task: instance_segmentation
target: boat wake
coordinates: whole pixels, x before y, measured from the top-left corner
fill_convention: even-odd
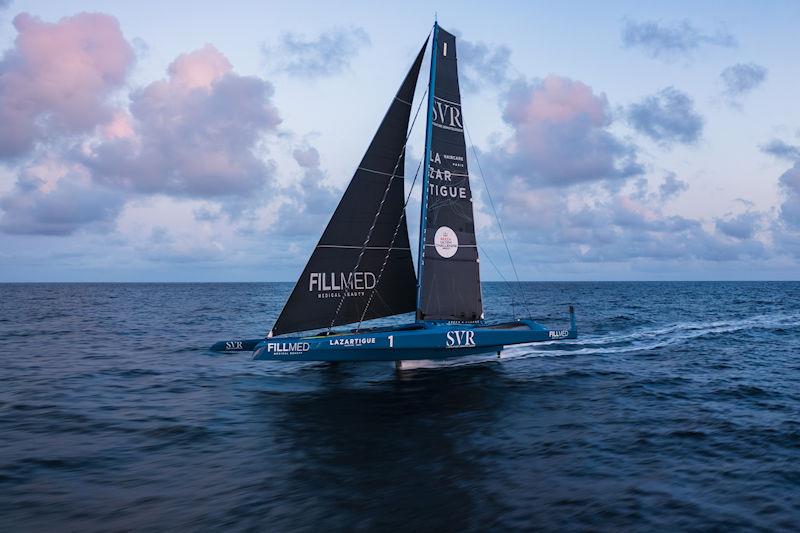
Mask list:
[[[580,355],[600,355],[639,352],[650,352],[666,347],[680,344],[709,335],[722,335],[752,330],[769,330],[800,327],[800,314],[787,315],[783,314],[763,314],[741,319],[704,322],[682,322],[651,329],[643,329],[621,334],[610,333],[601,335],[586,334],[576,341],[550,341],[518,345],[504,349],[499,359],[495,353],[491,353],[444,360],[426,360],[404,361],[402,365],[403,370],[438,368],[480,364],[500,360],[512,360],[536,357],[552,357]]]
[[[706,322],[683,322],[653,329],[643,329],[624,334],[582,335],[578,341],[562,343],[548,342],[515,346],[502,351],[501,359],[505,360],[522,358],[573,355],[596,355],[638,352],[647,352],[674,345],[678,345],[704,336],[737,333],[750,330],[767,330],[788,328],[800,326],[800,314],[787,315],[783,314],[763,314],[741,319]]]

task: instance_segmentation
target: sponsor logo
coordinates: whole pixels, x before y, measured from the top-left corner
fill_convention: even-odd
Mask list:
[[[461,119],[461,112],[460,105],[443,101],[437,98],[433,107],[433,124],[441,128],[457,131],[463,131],[463,126]]]
[[[454,256],[458,250],[458,239],[456,233],[450,228],[446,226],[441,226],[436,231],[434,237],[434,245],[437,252],[442,258],[449,258]]]
[[[243,341],[226,341],[225,345],[225,349],[228,350],[242,350],[243,348]]]
[[[455,173],[450,170],[438,168],[442,163],[442,157],[453,167],[460,167],[458,170],[465,168],[463,163],[458,163],[459,160],[464,161],[461,157],[446,154],[442,155],[437,152],[432,154],[430,158],[429,175],[429,195],[446,198],[463,199],[470,199],[469,191],[465,185],[468,181],[466,173]],[[452,182],[454,177],[460,184]],[[435,183],[437,182],[447,182],[445,183]]]
[[[469,198],[465,187],[447,186],[429,183],[429,195],[444,198],[467,199]]]
[[[549,338],[552,339],[561,339],[565,338],[569,336],[569,331],[567,330],[550,330],[549,333]]]
[[[447,332],[446,336],[447,338],[446,347],[449,348],[475,347],[474,331],[455,330]]]
[[[346,273],[342,272],[313,272],[309,274],[309,284],[308,289],[311,293],[316,291],[319,298],[337,297],[341,296],[341,291],[345,291],[345,296],[363,296],[366,291],[375,288],[377,282],[377,278],[375,274],[371,272],[350,272]]]
[[[345,338],[343,339],[333,339],[329,340],[329,345],[333,346],[354,347],[372,344],[376,344],[376,338]]]
[[[268,342],[266,350],[276,355],[297,355],[306,352],[310,349],[310,344],[306,342]]]
[[[433,152],[430,157],[430,162],[438,165],[442,165],[442,158],[451,165],[455,167],[464,168],[464,157],[459,155],[447,154],[441,154],[438,152]]]

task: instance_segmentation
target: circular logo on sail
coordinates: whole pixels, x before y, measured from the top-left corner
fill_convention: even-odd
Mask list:
[[[446,226],[438,228],[434,236],[434,243],[437,253],[444,258],[449,258],[455,255],[458,250],[458,239],[456,233],[450,228]]]

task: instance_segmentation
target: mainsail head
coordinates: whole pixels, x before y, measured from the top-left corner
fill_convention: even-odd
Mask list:
[[[426,40],[400,87],[363,158],[270,333],[274,335],[344,324],[414,311],[416,307],[416,282],[404,212],[405,203],[403,178],[408,124],[417,80],[427,42]],[[383,274],[378,276],[386,257]],[[395,237],[398,222],[402,224]]]

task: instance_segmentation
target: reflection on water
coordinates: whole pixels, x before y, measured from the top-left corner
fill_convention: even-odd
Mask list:
[[[318,520],[344,528],[351,524],[352,513],[330,516],[330,506],[367,513],[358,525],[365,528],[433,527],[462,529],[489,523],[501,510],[496,501],[483,501],[486,476],[480,457],[476,457],[471,440],[474,433],[493,433],[501,397],[485,381],[501,378],[493,368],[454,369],[440,376],[392,374],[366,388],[341,366],[319,369],[317,391],[275,395],[264,391],[254,397],[253,417],[265,424],[264,435],[284,451],[283,462],[289,478],[285,503],[312,525]]]

